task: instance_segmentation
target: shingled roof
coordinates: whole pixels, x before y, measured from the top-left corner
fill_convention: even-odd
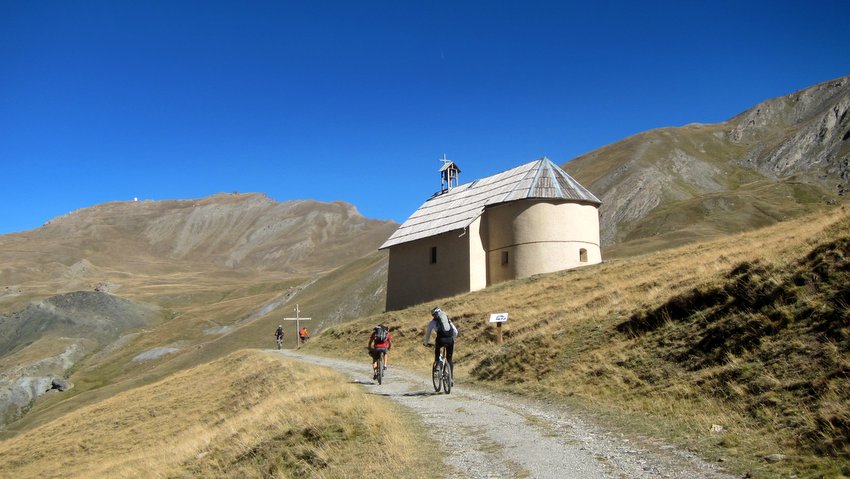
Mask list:
[[[460,185],[446,192],[438,193],[431,197],[410,216],[390,237],[379,249],[383,249],[396,245],[467,227],[480,216],[487,206],[524,199],[559,199],[600,205],[601,201],[589,191],[582,186],[562,169],[544,156],[539,159],[495,175]]]

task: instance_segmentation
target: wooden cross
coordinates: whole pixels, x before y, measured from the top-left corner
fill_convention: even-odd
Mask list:
[[[300,317],[300,309],[297,303],[294,309],[296,316],[293,318],[282,318],[286,321],[295,321],[296,323],[295,337],[298,338],[296,343],[300,346],[302,342],[299,334],[300,330],[300,320],[310,320],[313,318],[307,317]]]

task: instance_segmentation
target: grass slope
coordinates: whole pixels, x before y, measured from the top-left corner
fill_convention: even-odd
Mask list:
[[[737,415],[770,432],[773,439],[782,450],[796,452],[802,462],[809,453],[828,458],[850,457],[850,285],[850,227],[844,222],[828,230],[835,237],[817,245],[805,256],[778,263],[742,262],[718,281],[696,287],[671,299],[655,309],[638,312],[616,327],[632,345],[631,351],[614,364],[633,381],[632,389],[649,391],[680,391],[682,384],[694,385],[692,390],[728,407]]]
[[[272,353],[247,350],[172,375],[155,383],[127,391],[73,412],[0,444],[0,468],[3,477],[295,477],[300,476],[334,478],[362,477],[363,471],[374,471],[374,477],[431,477],[433,445],[419,435],[420,428],[411,425],[407,417],[386,400],[368,394],[339,375],[325,369],[295,363]],[[374,463],[383,464],[377,472]]]
[[[295,303],[300,304],[303,314],[315,318],[306,325],[312,330],[340,322],[352,317],[372,315],[383,308],[386,253],[374,252],[317,278],[294,278],[287,280],[265,274],[225,276],[192,274],[153,278],[126,291],[126,297],[136,302],[159,304],[163,309],[161,323],[126,335],[105,349],[80,360],[65,376],[74,384],[74,388],[62,394],[45,395],[33,404],[22,418],[0,430],[0,438],[9,437],[115,394],[156,381],[176,372],[209,362],[243,348],[274,347],[273,331],[282,318],[292,316]],[[164,346],[172,347],[178,351],[153,360],[133,361],[138,354]],[[287,322],[286,347],[294,347],[295,323]],[[30,346],[44,352],[45,339]],[[28,354],[38,360],[34,349]],[[9,362],[0,358],[0,366]]]
[[[499,284],[492,288],[332,327],[306,348],[319,353],[366,359],[364,349],[370,329],[378,322],[389,324],[395,337],[391,360],[426,372],[432,355],[421,344],[430,309],[438,304],[456,320],[462,334],[455,352],[460,385],[470,381],[519,393],[567,402],[593,412],[614,426],[665,439],[701,453],[708,460],[723,460],[730,469],[757,477],[813,477],[850,475],[850,450],[848,446],[848,413],[850,401],[848,322],[850,214],[842,207],[824,213],[717,240],[568,271]],[[495,328],[487,322],[491,313],[509,311],[504,344],[496,344]]]

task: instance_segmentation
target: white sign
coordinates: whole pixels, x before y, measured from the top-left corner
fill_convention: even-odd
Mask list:
[[[490,319],[489,322],[494,323],[499,323],[506,322],[508,318],[508,313],[496,313],[490,315]]]

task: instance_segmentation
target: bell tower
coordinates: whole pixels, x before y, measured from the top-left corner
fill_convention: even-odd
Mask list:
[[[455,163],[447,159],[446,154],[439,160],[442,161],[444,165],[440,168],[441,182],[441,193],[445,193],[458,186],[458,176],[461,171]]]

